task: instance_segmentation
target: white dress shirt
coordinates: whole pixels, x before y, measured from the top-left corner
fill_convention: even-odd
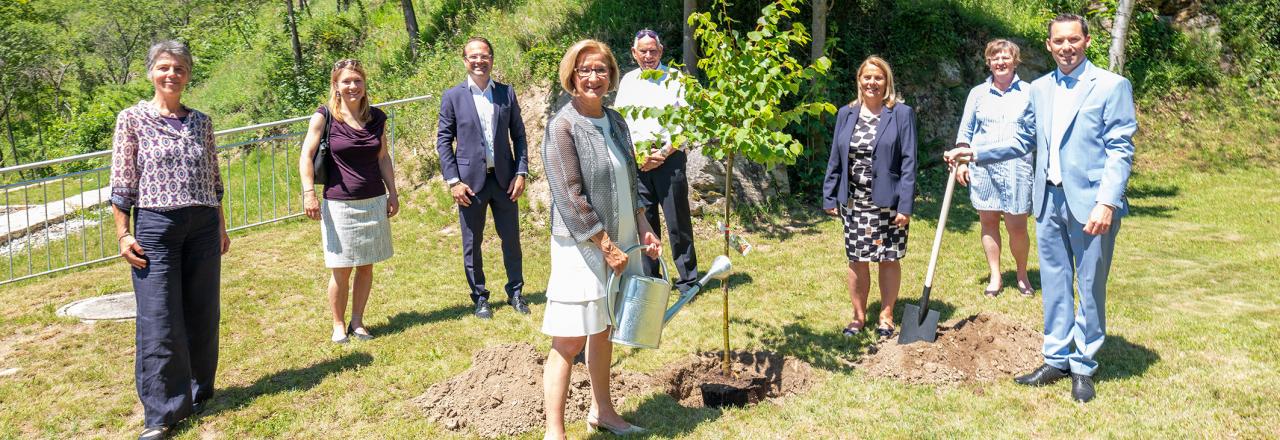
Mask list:
[[[467,84],[477,111],[482,130],[485,149],[485,158],[487,167],[491,168],[495,165],[494,146],[494,109],[492,80],[490,80],[482,87],[476,84],[472,78],[468,76]]]
[[[663,64],[659,64],[657,69],[663,72],[662,77],[653,81],[640,78],[643,69],[638,68],[624,75],[620,82],[614,106],[619,108],[629,106],[651,108],[657,108],[671,106],[681,106],[686,104],[683,95],[683,89],[677,79],[666,82],[675,72]],[[625,116],[633,142],[638,144],[643,141],[658,141],[658,148],[670,143],[670,133],[659,122],[656,118],[634,118]]]
[[[1047,180],[1052,184],[1060,185],[1062,181],[1062,172],[1060,154],[1063,138],[1074,115],[1073,107],[1077,100],[1079,92],[1079,78],[1088,63],[1082,63],[1069,74],[1064,75],[1059,68],[1054,70],[1054,78],[1055,82],[1053,98],[1050,140],[1047,165]]]

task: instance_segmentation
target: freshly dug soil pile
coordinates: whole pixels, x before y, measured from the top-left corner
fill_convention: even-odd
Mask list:
[[[527,343],[515,343],[485,348],[473,355],[472,367],[447,381],[435,384],[413,401],[424,409],[431,420],[451,430],[469,429],[479,436],[490,438],[515,435],[542,428],[544,421],[542,375],[546,353]],[[590,386],[586,367],[579,364],[573,367],[565,417],[567,422],[583,420],[590,405]],[[624,397],[639,395],[648,388],[648,378],[644,375],[614,370],[611,376],[611,389],[615,404],[620,404]]]
[[[672,365],[654,377],[653,382],[685,407],[704,407],[700,385],[708,383],[727,384],[742,388],[754,383],[763,385],[758,394],[752,397],[752,403],[767,399],[773,399],[802,392],[808,389],[815,380],[812,366],[800,360],[765,351],[731,353],[731,369],[735,378],[726,378],[722,375],[721,354],[712,352],[691,355],[685,359]]]
[[[1043,362],[1041,354],[1042,334],[1000,315],[985,312],[961,320],[949,326],[940,325],[937,340],[933,344],[918,342],[906,345],[898,345],[896,337],[880,341],[860,362],[867,373],[873,376],[892,378],[915,384],[934,384],[990,381],[1007,378],[1032,370]]]

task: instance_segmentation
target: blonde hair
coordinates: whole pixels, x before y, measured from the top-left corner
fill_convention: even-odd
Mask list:
[[[861,88],[860,83],[863,72],[868,66],[875,66],[884,72],[885,78],[884,106],[890,108],[897,104],[898,99],[894,85],[893,73],[887,61],[877,56],[873,55],[865,59],[858,69],[854,80],[859,83],[858,86],[857,98],[850,104],[857,105],[861,105]]]
[[[1018,45],[1006,39],[996,39],[987,43],[984,52],[984,58],[989,61],[993,57],[1001,52],[1008,51],[1015,65],[1021,64],[1020,53],[1020,49]]]
[[[340,76],[345,69],[356,73],[366,82],[365,91],[356,110],[353,115],[361,124],[367,123],[371,118],[371,107],[367,87],[367,76],[365,72],[358,61],[353,59],[344,59],[337,62],[331,72],[331,76],[328,103],[327,101],[328,110],[334,119],[341,122],[345,122],[341,112],[336,110],[341,103],[339,96],[339,92],[337,83]]]
[[[609,77],[609,91],[615,90],[620,82],[619,68],[615,57],[607,44],[593,39],[580,40],[569,48],[562,59],[559,66],[559,76],[560,84],[564,90],[572,96],[576,96],[576,81],[578,77],[575,70],[579,58],[586,53],[597,52],[604,54]]]

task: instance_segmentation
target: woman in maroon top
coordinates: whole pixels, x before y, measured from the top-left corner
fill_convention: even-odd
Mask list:
[[[366,92],[366,75],[358,61],[346,59],[336,62],[331,74],[330,91],[327,106],[323,106],[312,116],[299,161],[299,169],[303,191],[305,215],[314,220],[322,220],[322,240],[326,267],[331,269],[328,293],[333,319],[332,342],[345,343],[350,335],[363,340],[373,338],[364,326],[363,315],[371,290],[374,263],[386,260],[393,255],[388,218],[398,212],[398,197],[394,180],[394,172],[384,129],[387,117],[381,110],[371,107]],[[327,118],[330,150],[325,182],[315,182],[312,160],[325,133]],[[352,297],[352,311],[349,323],[344,320],[348,290]],[[314,187],[323,183],[323,201],[317,199]],[[350,281],[354,267],[354,287]]]

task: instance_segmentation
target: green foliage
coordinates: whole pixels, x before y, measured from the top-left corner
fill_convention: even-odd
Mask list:
[[[825,73],[832,63],[824,57],[807,66],[800,64],[791,53],[793,44],[802,47],[810,41],[804,26],[796,22],[786,23],[799,11],[796,0],[779,0],[764,7],[754,29],[744,34],[731,28],[732,18],[723,13],[695,13],[688,19],[705,54],[697,64],[706,78],[705,83],[690,75],[675,75],[667,81],[678,80],[684,88],[688,106],[646,109],[632,112],[654,117],[671,129],[673,146],[703,145],[703,154],[718,160],[735,153],[755,162],[769,164],[794,162],[803,150],[803,145],[782,129],[802,119],[836,111],[833,105],[823,102],[801,103],[785,109],[781,104],[790,96],[796,95],[809,80]],[[717,1],[710,6],[723,9],[724,1]],[[659,72],[645,72],[650,78]]]

